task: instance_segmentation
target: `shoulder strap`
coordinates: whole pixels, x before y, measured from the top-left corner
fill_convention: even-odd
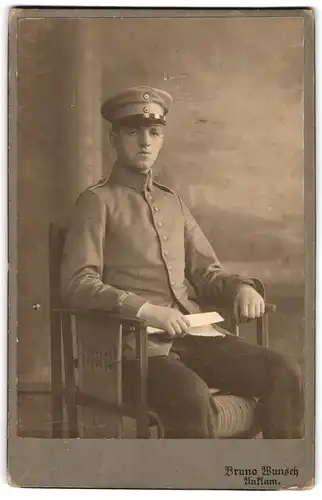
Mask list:
[[[103,177],[105,178],[100,179],[98,182],[93,185],[92,185],[87,188],[88,190],[92,190],[96,188],[104,186],[107,182],[108,181],[108,177]]]
[[[178,195],[171,189],[169,187],[162,184],[153,180],[153,185],[155,185],[161,189],[162,190],[170,193],[175,195],[176,196]]]

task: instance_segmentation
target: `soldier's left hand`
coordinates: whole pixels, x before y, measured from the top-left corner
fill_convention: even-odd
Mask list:
[[[251,286],[247,284],[242,284],[239,289],[236,295],[234,305],[234,314],[235,318],[238,322],[247,320],[251,320],[262,316],[265,312],[265,303],[261,295]]]

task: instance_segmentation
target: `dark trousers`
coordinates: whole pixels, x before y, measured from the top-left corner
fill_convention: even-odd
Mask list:
[[[261,401],[261,427],[264,438],[301,438],[303,421],[303,400],[299,374],[289,360],[271,349],[252,344],[232,335],[226,335],[226,337],[199,337],[187,336],[182,339],[177,339],[169,355],[148,358],[148,400],[150,408],[158,413],[165,427],[167,438],[209,438],[216,437],[216,423],[215,408],[208,388],[215,388],[238,396],[255,397]],[[135,393],[133,384],[135,379],[134,368],[132,361],[124,362],[123,375],[125,396],[129,401]]]

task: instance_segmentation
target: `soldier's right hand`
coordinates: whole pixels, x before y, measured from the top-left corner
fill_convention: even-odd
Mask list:
[[[171,338],[176,336],[181,337],[185,335],[188,331],[190,325],[189,321],[181,312],[176,309],[168,307],[159,306],[148,303],[145,303],[141,309],[140,314],[140,318],[144,320],[150,326],[164,330]]]

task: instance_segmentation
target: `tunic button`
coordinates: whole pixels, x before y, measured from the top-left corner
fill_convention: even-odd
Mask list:
[[[152,195],[148,194],[147,197],[147,199],[152,200]]]
[[[175,284],[175,282],[173,281],[171,281],[171,285],[174,286]]]
[[[159,211],[159,208],[155,206],[153,206],[153,210],[157,212]]]
[[[160,227],[162,227],[162,222],[157,222],[157,226]]]
[[[168,254],[168,252],[165,248],[164,253],[164,255],[167,256]]]
[[[165,235],[161,237],[165,240],[167,240],[167,236]]]
[[[172,267],[169,263],[168,268],[170,271],[172,268]]]

